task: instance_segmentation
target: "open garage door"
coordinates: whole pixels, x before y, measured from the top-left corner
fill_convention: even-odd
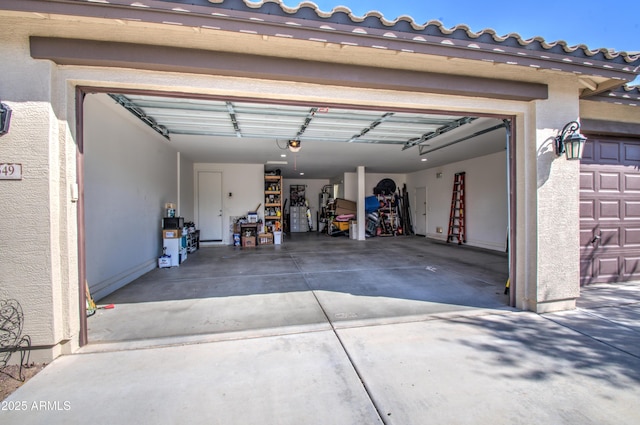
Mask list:
[[[325,312],[331,311],[331,320],[380,319],[387,313],[404,317],[459,308],[506,308],[510,300],[503,292],[509,269],[507,233],[509,220],[507,133],[504,121],[498,117],[328,104],[294,103],[266,103],[262,100],[193,96],[108,90],[85,96],[83,124],[87,280],[94,295],[122,307],[104,314],[121,317],[102,328],[107,341],[116,339],[157,338],[193,333],[215,333],[276,326],[295,327],[312,319],[287,312],[301,308],[299,302],[320,302]],[[410,195],[420,188],[421,213],[427,214],[425,237],[380,238],[365,251],[354,253],[350,238],[325,238],[318,244],[318,235],[291,235],[280,250],[245,252],[230,245],[230,223],[264,199],[264,172],[280,172],[284,180],[316,189],[338,183],[347,189],[358,166],[364,166],[374,185],[388,175],[407,184]],[[222,214],[223,241],[192,254],[184,264],[170,270],[157,269],[157,258],[162,252],[161,226],[165,203],[175,202],[186,223],[207,213]],[[445,244],[455,173],[465,171],[468,177],[466,207],[468,245],[482,249],[461,256],[457,244]],[[205,211],[198,193],[214,185],[222,203],[212,203],[214,211]],[[172,327],[147,327],[136,334],[136,322],[141,315],[159,323],[171,311]],[[289,140],[300,140],[302,148],[296,153],[287,148]],[[212,182],[201,180],[202,175],[216,175]],[[227,310],[234,320],[217,317]],[[272,306],[268,313],[253,306]],[[225,329],[222,323],[233,323],[233,328]],[[308,188],[309,198],[319,195]],[[194,326],[190,321],[208,319]],[[276,304],[281,298],[290,304]],[[374,311],[379,317],[366,317]]]

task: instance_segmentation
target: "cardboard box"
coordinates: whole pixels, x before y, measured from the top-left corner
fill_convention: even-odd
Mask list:
[[[260,245],[264,245],[273,244],[273,234],[269,233],[262,233],[258,235],[258,240]]]
[[[164,229],[163,232],[163,238],[166,239],[176,239],[181,237],[182,229]]]
[[[170,268],[171,266],[171,258],[169,257],[162,257],[158,258],[158,267],[161,268]]]
[[[242,247],[255,247],[256,245],[256,238],[252,236],[253,237],[250,237],[242,236],[241,241],[242,239]]]
[[[340,198],[335,199],[335,211],[336,215],[357,214],[357,203],[355,202]]]

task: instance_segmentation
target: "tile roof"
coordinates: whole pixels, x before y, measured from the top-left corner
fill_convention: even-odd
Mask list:
[[[329,12],[322,11],[315,3],[308,1],[303,1],[295,7],[290,7],[282,4],[281,0],[203,0],[224,9],[243,11],[255,11],[261,13],[286,16],[286,15],[311,21],[351,25],[361,28],[382,29],[431,37],[438,37],[502,45],[506,47],[518,47],[528,50],[547,51],[582,58],[588,58],[632,64],[640,67],[640,52],[617,52],[611,49],[601,48],[593,50],[583,44],[572,46],[562,40],[550,42],[539,36],[526,40],[516,33],[512,33],[502,36],[489,28],[474,33],[467,25],[457,25],[452,28],[446,28],[440,21],[432,20],[424,24],[419,24],[411,16],[403,15],[391,21],[386,19],[381,12],[373,10],[362,16],[354,15],[347,6],[338,6]],[[385,33],[386,37],[394,37],[394,33]],[[366,30],[356,32],[362,34],[368,34]],[[421,41],[418,37],[413,39]],[[640,74],[640,69],[635,71]]]
[[[140,20],[159,23],[166,23],[312,41],[460,58],[534,68],[555,70],[590,76],[619,80],[621,85],[634,79],[640,72],[640,54],[614,51],[604,48],[593,50],[584,45],[570,46],[564,41],[547,42],[541,36],[525,40],[517,33],[500,36],[492,28],[473,33],[465,24],[446,29],[438,20],[419,25],[411,16],[401,16],[390,22],[380,12],[372,11],[356,17],[347,6],[339,6],[326,13],[313,3],[306,0],[294,7],[288,7],[279,0],[51,0],[32,0],[28,1],[6,0],[2,8],[40,12]]]
[[[625,86],[612,90],[608,91],[592,97],[588,100],[592,100],[632,106],[640,106],[640,86]]]

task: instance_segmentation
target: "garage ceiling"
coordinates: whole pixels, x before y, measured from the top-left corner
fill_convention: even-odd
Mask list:
[[[500,119],[457,115],[444,115],[383,110],[362,110],[309,105],[264,104],[232,100],[181,98],[148,95],[109,93],[111,98],[157,132],[186,157],[196,162],[229,163],[263,163],[267,172],[279,168],[284,178],[329,179],[354,170],[361,165],[366,167],[367,172],[388,174],[413,172],[504,150],[506,146],[506,133]],[[302,148],[296,153],[289,151],[287,147],[288,140],[300,140]]]

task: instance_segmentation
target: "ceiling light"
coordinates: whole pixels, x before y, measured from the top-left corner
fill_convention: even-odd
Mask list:
[[[300,151],[301,147],[301,141],[299,140],[289,140],[288,145],[290,151],[295,153]]]
[[[286,154],[282,154],[280,155],[282,158],[286,158],[288,156]]]
[[[426,162],[427,160],[427,158],[423,158],[422,157],[421,162]]]
[[[301,172],[300,175],[302,176],[306,173],[303,172]]]

